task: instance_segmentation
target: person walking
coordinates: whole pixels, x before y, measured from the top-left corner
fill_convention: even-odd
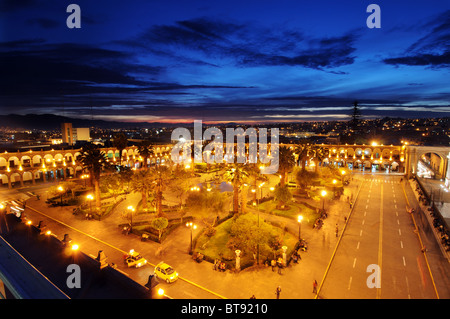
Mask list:
[[[281,275],[282,275],[283,261],[281,258],[278,258],[277,264],[278,268],[278,274]]]
[[[276,299],[279,299],[281,291],[281,286],[278,286],[276,289],[276,297],[277,295]]]
[[[313,293],[316,294],[317,292],[317,288],[318,284],[316,280],[314,280],[313,285]]]
[[[272,272],[273,271],[274,273],[275,270],[276,262],[273,258],[271,261]]]

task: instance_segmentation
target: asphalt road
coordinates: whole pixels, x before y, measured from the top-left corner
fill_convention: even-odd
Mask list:
[[[338,225],[339,231],[338,236],[342,236],[334,258],[329,268],[319,294],[321,298],[390,299],[407,299],[436,298],[436,293],[412,219],[407,209],[407,201],[404,187],[398,176],[375,175],[362,177],[364,180],[350,217],[343,233],[344,225]]]

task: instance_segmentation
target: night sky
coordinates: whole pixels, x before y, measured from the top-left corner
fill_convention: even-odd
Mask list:
[[[68,1],[9,0],[0,2],[0,60],[1,66],[0,114],[54,114],[80,118],[123,121],[176,122],[191,122],[196,119],[206,122],[243,122],[254,123],[323,120],[348,120],[353,100],[358,100],[364,118],[395,116],[414,118],[450,116],[450,0],[391,0],[387,1],[285,0],[228,0],[88,1]],[[68,29],[66,8],[73,2],[81,7],[81,29]],[[368,29],[366,8],[373,2],[381,7],[381,28]]]

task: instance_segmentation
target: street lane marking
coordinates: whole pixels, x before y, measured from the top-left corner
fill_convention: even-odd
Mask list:
[[[383,184],[381,184],[381,198],[380,203],[381,201],[380,210],[380,218],[379,237],[378,260],[378,264],[380,271],[382,268],[382,249],[383,229]],[[377,288],[377,299],[381,299],[381,270],[379,276],[380,284],[380,288]]]
[[[358,241],[356,249],[358,250],[360,246],[360,242]]]
[[[403,263],[405,267],[406,265],[406,263],[404,255],[403,257]]]
[[[398,232],[401,237],[401,229],[399,227]]]
[[[352,280],[352,279],[351,275],[349,281],[348,285],[348,289],[349,291],[351,286]]]
[[[362,236],[362,232],[364,231],[360,230],[360,236]]]
[[[355,268],[357,258],[354,258],[353,264],[353,268]]]
[[[401,248],[403,248],[403,243],[404,242],[400,241]]]
[[[437,289],[430,266],[428,260],[426,250],[422,252],[428,269],[433,286],[437,299],[440,299]],[[421,249],[423,250],[424,248],[422,240],[420,234],[419,230],[415,221],[414,214],[410,214],[411,217],[413,221],[414,227],[417,232],[417,234],[420,244]],[[404,185],[402,184],[403,193],[406,201],[407,206],[406,207],[407,211],[411,207],[410,203],[406,194],[406,191]]]

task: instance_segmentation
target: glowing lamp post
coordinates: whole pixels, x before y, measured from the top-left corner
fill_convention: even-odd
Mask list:
[[[190,230],[190,251],[188,252],[192,253],[193,249],[193,229],[196,229],[197,227],[198,226],[192,223],[193,222],[188,222],[187,224],[186,222],[186,227],[190,228],[191,232]]]
[[[323,210],[324,212],[324,205],[325,197],[327,194],[328,193],[324,190],[322,190],[321,195],[323,199],[322,211]]]
[[[89,202],[90,212],[91,215],[92,213],[92,201],[94,198],[92,194],[88,194],[90,195],[86,195],[88,196],[86,197]]]
[[[61,186],[60,185],[57,189],[60,193],[60,197],[61,207],[63,204],[62,199],[64,190],[65,189]]]
[[[303,219],[303,216],[301,215],[299,215],[297,219],[297,220],[299,224],[299,229],[298,236],[299,242],[301,239],[301,223]]]

